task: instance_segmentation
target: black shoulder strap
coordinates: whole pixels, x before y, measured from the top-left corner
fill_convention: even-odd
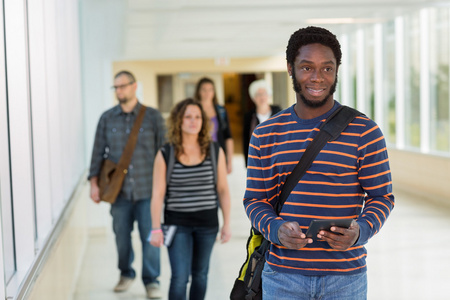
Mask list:
[[[220,146],[215,142],[211,142],[210,145],[210,149],[209,149],[211,161],[213,169],[213,175],[215,184],[217,184],[217,172],[218,158],[219,148]]]
[[[174,167],[175,161],[175,153],[174,148],[172,144],[165,144],[163,147],[163,156],[165,160],[167,169],[166,170],[166,184],[168,184],[170,180],[170,177]],[[217,183],[217,170],[219,146],[216,142],[211,142],[210,147],[210,156],[213,169],[213,172],[214,182]]]
[[[174,148],[172,144],[165,144],[163,148],[166,153],[165,153],[164,157],[166,161],[166,184],[168,185],[170,181],[170,177],[174,167],[175,161],[175,153]]]
[[[321,125],[319,133],[316,136],[306,149],[299,162],[288,177],[283,187],[275,208],[278,216],[284,203],[293,189],[309,168],[320,151],[328,142],[337,139],[341,133],[355,117],[362,114],[361,112],[347,106],[341,106],[327,118],[327,120]]]

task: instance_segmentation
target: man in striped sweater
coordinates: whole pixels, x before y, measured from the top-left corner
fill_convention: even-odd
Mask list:
[[[355,118],[336,140],[327,143],[287,199],[278,217],[274,208],[287,177],[298,162],[308,145],[318,133],[320,124],[341,105],[333,97],[336,88],[338,68],[341,62],[340,45],[335,35],[325,29],[317,27],[308,27],[297,30],[291,37],[286,50],[287,70],[292,79],[296,97],[296,104],[277,114],[256,128],[250,141],[246,192],[244,198],[246,212],[253,226],[258,230],[272,243],[262,276],[263,299],[367,299],[366,258],[365,243],[380,230],[394,206],[390,169],[384,137],[376,123],[363,115]],[[313,219],[335,219],[354,218],[350,228],[332,227],[330,231],[320,230],[317,241],[306,237],[305,232]]]

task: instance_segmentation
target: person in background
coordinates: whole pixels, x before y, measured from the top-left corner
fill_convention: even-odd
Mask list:
[[[218,104],[218,102],[214,82],[210,79],[205,77],[205,78],[200,79],[196,86],[194,98],[199,101],[211,122],[213,127],[211,131],[212,140],[218,142],[225,152],[227,165],[227,172],[228,174],[232,172],[232,161],[234,150],[234,145],[231,133],[226,108]]]
[[[161,228],[161,215],[164,205],[164,223],[168,225],[176,225],[176,231],[168,250],[172,273],[169,291],[169,300],[186,300],[186,290],[190,275],[191,279],[189,295],[189,300],[199,300],[205,298],[210,257],[219,230],[218,209],[219,205],[222,212],[223,224],[220,234],[221,243],[228,242],[231,236],[230,221],[230,195],[227,182],[227,172],[224,151],[216,142],[211,143],[209,119],[198,101],[189,98],[180,102],[172,109],[168,122],[168,130],[169,142],[156,155],[153,179],[153,193],[151,206],[152,222],[152,228],[150,243],[157,248],[164,244],[164,238]],[[167,163],[170,153],[175,156],[175,162],[167,180]]]
[[[138,136],[138,140],[121,190],[116,200],[111,206],[110,212],[112,216],[116,244],[118,255],[118,267],[120,271],[120,278],[113,292],[124,292],[129,288],[135,277],[136,273],[132,266],[134,258],[131,236],[135,221],[137,221],[142,245],[142,279],[145,286],[148,298],[161,298],[158,279],[160,272],[160,253],[159,249],[148,244],[147,238],[151,229],[150,208],[150,200],[152,192],[152,173],[155,154],[165,141],[165,129],[164,120],[159,112],[147,106]],[[128,140],[129,135],[142,105],[136,97],[137,84],[134,75],[126,70],[115,74],[113,87],[119,104],[103,113],[97,127],[88,178],[91,186],[90,197],[96,203],[100,203],[100,196],[98,184],[98,179],[103,161],[106,156],[111,160],[117,163]]]
[[[269,101],[272,94],[272,89],[265,80],[261,79],[252,82],[249,87],[249,94],[255,105],[255,109],[251,110],[244,115],[243,140],[243,150],[245,161],[247,167],[248,151],[250,139],[253,132],[257,125],[267,120],[272,116],[281,111],[280,107],[275,105],[271,105]]]
[[[323,28],[310,26],[298,30],[291,35],[286,50],[287,70],[292,79],[293,87],[296,94],[296,103],[256,128],[250,142],[247,175],[247,186],[244,198],[245,210],[252,224],[271,244],[262,274],[263,300],[320,299],[337,299],[360,300],[367,299],[366,250],[365,245],[369,239],[379,232],[394,207],[394,196],[392,192],[392,179],[385,139],[378,125],[364,114],[353,119],[336,140],[329,141],[319,153],[305,174],[293,189],[282,208],[279,217],[273,209],[288,177],[326,119],[342,105],[332,97],[336,89],[338,71],[342,56],[340,45],[335,35]],[[333,226],[328,230],[320,230],[316,240],[306,237],[305,232],[313,219],[353,218],[350,228]]]

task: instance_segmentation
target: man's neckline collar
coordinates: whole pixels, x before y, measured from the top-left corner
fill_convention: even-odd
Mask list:
[[[121,107],[120,104],[119,104],[114,107],[114,113],[115,115],[128,114],[124,112]],[[140,109],[142,105],[139,100],[133,109],[130,113],[136,115],[138,114]]]
[[[294,108],[295,106],[295,104],[294,104],[290,107],[291,109],[291,113],[296,120],[300,123],[305,124],[312,124],[325,119],[341,105],[337,100],[334,100],[334,104],[332,108],[328,111],[321,115],[315,118],[311,119],[302,119],[299,117],[297,115]]]

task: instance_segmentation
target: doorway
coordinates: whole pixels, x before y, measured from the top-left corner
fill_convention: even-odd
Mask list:
[[[253,101],[252,101],[248,92],[248,87],[253,81],[263,77],[264,73],[246,73],[242,74],[238,73],[225,73],[222,75],[223,81],[225,106],[228,114],[231,132],[234,142],[234,154],[243,154],[243,142],[242,140],[244,116],[247,112],[255,107]]]

